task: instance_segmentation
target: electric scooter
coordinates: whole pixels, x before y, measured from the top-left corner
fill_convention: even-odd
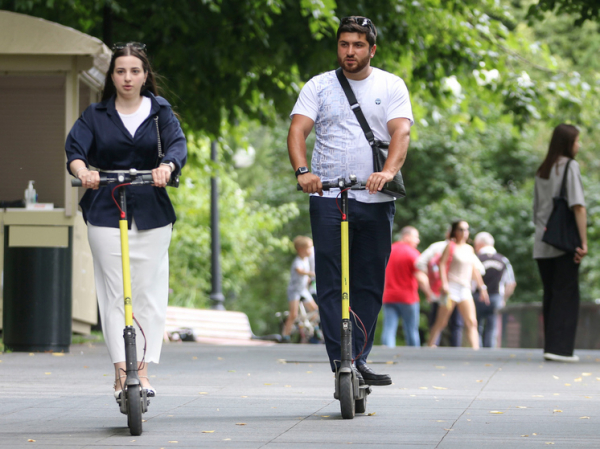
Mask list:
[[[153,184],[152,175],[146,173],[140,174],[134,168],[127,173],[118,173],[116,177],[100,176],[100,186],[106,186],[110,184],[118,184],[112,189],[113,200],[116,189],[118,192],[119,200],[117,204],[120,210],[119,224],[121,243],[124,301],[125,322],[124,337],[126,365],[126,379],[119,404],[121,413],[127,415],[127,420],[131,435],[138,436],[142,434],[142,414],[147,412],[149,403],[146,391],[141,385],[138,375],[138,368],[136,345],[136,333],[133,325],[134,319],[132,307],[131,278],[130,267],[128,233],[127,207],[126,203],[125,186],[136,186]],[[173,176],[167,185],[178,188],[179,182],[178,177]],[[73,179],[71,183],[73,187],[80,187],[83,183],[78,179]]]
[[[350,175],[349,181],[342,179],[332,182],[322,182],[322,190],[340,189],[341,202],[341,251],[342,273],[341,298],[342,311],[341,330],[341,360],[335,374],[335,387],[334,398],[340,401],[341,412],[343,419],[353,419],[356,413],[362,413],[366,412],[367,397],[371,392],[371,388],[368,384],[360,386],[356,372],[352,365],[352,323],[350,319],[350,311],[349,240],[348,207],[348,190],[366,190],[365,184],[357,181],[355,175]],[[298,184],[298,190],[302,190]],[[367,338],[365,331],[365,339]]]

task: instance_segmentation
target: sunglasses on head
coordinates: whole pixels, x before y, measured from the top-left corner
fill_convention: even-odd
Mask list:
[[[355,17],[346,17],[341,19],[341,25],[349,24],[350,23],[354,23],[360,26],[364,27],[368,27],[372,30],[374,31],[374,26],[371,20],[365,17],[362,17],[359,16]]]
[[[119,42],[114,44],[113,43],[112,49],[113,53],[115,51],[121,50],[127,47],[131,47],[138,50],[143,51],[146,49],[146,44],[137,42]]]

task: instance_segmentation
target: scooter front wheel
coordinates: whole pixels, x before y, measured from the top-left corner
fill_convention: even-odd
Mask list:
[[[127,401],[127,408],[128,426],[132,436],[138,436],[142,434],[142,392],[140,386],[136,386],[127,389],[126,395]]]
[[[355,403],[354,390],[352,382],[352,377],[351,373],[341,373],[339,376],[339,397],[342,417],[345,419],[353,419],[355,415]]]

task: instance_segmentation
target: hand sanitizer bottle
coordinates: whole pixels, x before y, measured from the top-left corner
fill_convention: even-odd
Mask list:
[[[33,186],[33,185],[35,181],[31,180],[30,179],[28,186],[28,187],[25,191],[25,204],[26,208],[29,208],[33,206],[37,201],[37,194]]]

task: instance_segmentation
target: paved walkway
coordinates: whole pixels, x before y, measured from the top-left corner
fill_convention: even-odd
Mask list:
[[[376,387],[368,402],[367,413],[352,420],[341,420],[338,401],[333,399],[333,377],[328,368],[323,347],[311,345],[231,346],[185,343],[165,345],[161,364],[152,368],[152,382],[158,392],[145,416],[144,433],[138,437],[131,436],[112,396],[112,371],[104,344],[73,345],[70,353],[64,355],[13,353],[0,355],[0,448],[220,448],[251,449],[362,448],[531,448],[535,447],[600,448],[600,351],[578,351],[582,361],[576,364],[542,362],[540,350],[484,350],[477,352],[467,349],[387,348],[375,347],[371,354],[372,366],[379,371],[389,372],[395,381],[391,387]]]

